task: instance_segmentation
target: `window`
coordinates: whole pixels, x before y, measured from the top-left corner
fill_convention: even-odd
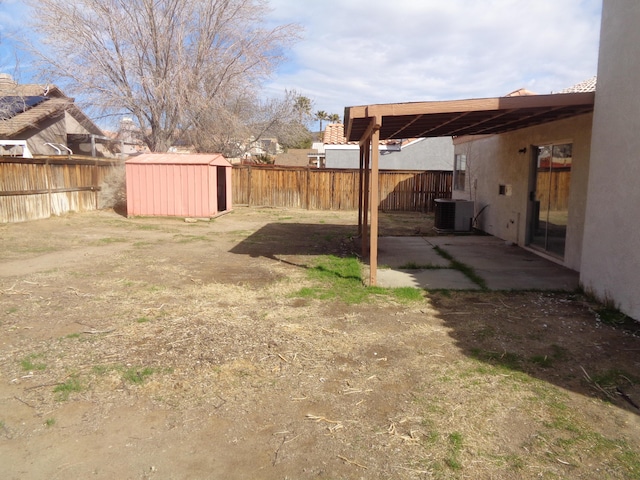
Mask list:
[[[453,182],[453,186],[454,190],[458,190],[462,191],[466,190],[466,155],[462,154],[456,154],[454,159]]]

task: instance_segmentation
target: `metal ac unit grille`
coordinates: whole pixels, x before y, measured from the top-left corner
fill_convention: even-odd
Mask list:
[[[474,202],[462,200],[442,199],[435,199],[435,221],[434,226],[437,231],[448,232],[466,232],[471,231],[474,212]]]

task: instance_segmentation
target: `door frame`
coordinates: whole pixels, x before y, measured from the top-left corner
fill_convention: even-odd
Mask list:
[[[571,144],[573,149],[574,142],[573,139],[561,139],[563,140],[547,141],[538,142],[530,145],[530,157],[529,161],[530,169],[528,194],[527,205],[527,215],[526,244],[529,247],[552,257],[564,260],[566,253],[566,230],[565,233],[565,246],[561,255],[549,249],[546,241],[544,247],[533,242],[534,232],[534,219],[539,217],[540,213],[536,208],[537,203],[536,196],[537,191],[538,162],[539,148],[545,146],[551,147],[552,151],[554,146],[561,145]],[[570,195],[567,199],[567,214],[570,208],[569,201]],[[573,154],[570,168],[573,170]],[[550,173],[553,169],[553,164],[550,164]]]

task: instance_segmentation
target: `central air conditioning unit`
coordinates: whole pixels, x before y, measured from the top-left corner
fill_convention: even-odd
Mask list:
[[[468,232],[472,231],[472,227],[474,214],[474,201],[446,199],[435,199],[435,222],[434,227],[436,231],[440,233],[455,232]]]

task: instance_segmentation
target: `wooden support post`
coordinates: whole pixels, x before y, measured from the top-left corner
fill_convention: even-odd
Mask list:
[[[378,237],[379,189],[379,152],[380,124],[374,116],[374,126],[371,141],[371,216],[370,243],[369,261],[370,269],[370,273],[369,286],[375,286],[377,282]]]
[[[363,231],[363,200],[364,192],[363,194],[364,182],[364,145],[360,145],[359,150],[359,188],[358,211],[358,234],[362,239]]]
[[[368,224],[370,185],[370,172],[369,168],[370,152],[370,138],[364,144],[365,153],[364,158],[364,178],[363,201],[363,220],[362,243],[362,258],[366,258],[369,251],[369,231]]]

